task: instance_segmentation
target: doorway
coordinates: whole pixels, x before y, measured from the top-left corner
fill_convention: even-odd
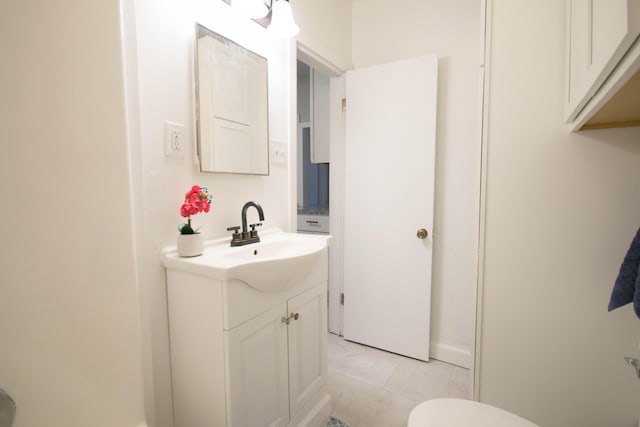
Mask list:
[[[330,171],[329,144],[329,77],[301,61],[297,61],[297,68],[297,184],[297,231],[306,233],[329,234],[329,212],[330,206],[329,175]]]
[[[328,329],[330,333],[342,335],[342,307],[340,303],[340,296],[342,292],[342,162],[343,114],[340,106],[343,95],[343,71],[309,53],[299,44],[297,68],[298,78],[297,145],[297,197],[298,203],[297,228],[300,233],[326,233],[332,236],[329,253],[328,314]]]
[[[330,217],[330,233],[333,237],[330,248],[329,286],[333,289],[333,295],[329,294],[329,331],[342,337],[346,334],[342,327],[343,311],[344,306],[340,305],[340,298],[344,287],[343,273],[345,269],[344,258],[344,246],[343,237],[345,233],[344,215],[345,197],[344,189],[347,176],[345,164],[345,142],[344,138],[345,128],[345,101],[348,110],[350,100],[346,99],[346,77],[347,71],[338,69],[298,43],[298,59],[308,64],[327,73],[330,77],[330,189]],[[463,382],[466,390],[473,390],[474,386],[472,370],[470,377],[468,370]],[[414,224],[412,243],[421,242],[416,238],[416,228]],[[351,341],[346,341],[341,338],[333,337],[348,346]],[[446,358],[438,358],[434,363],[439,363]],[[330,361],[335,355],[330,354]],[[432,233],[428,229],[430,238]]]
[[[351,175],[344,173],[347,149],[344,142],[345,116],[349,114],[345,104],[346,82],[350,75],[355,79],[354,71],[329,77],[313,65],[299,59],[297,64],[298,138],[297,172],[298,232],[330,233],[333,237],[330,249],[328,311],[329,331],[342,336],[349,326],[349,339],[427,361],[429,352],[429,311],[432,219],[433,213],[433,152],[435,132],[435,80],[428,84],[429,89],[424,96],[415,97],[417,88],[427,84],[417,70],[423,61],[401,61],[372,68],[364,74],[376,73],[375,82],[364,82],[362,101],[353,113],[368,105],[384,106],[383,117],[354,117],[355,128],[369,131],[356,155],[351,149]],[[393,280],[383,280],[385,269],[381,264],[377,270],[363,259],[362,249],[372,249],[375,256],[366,259],[388,259],[385,248],[361,246],[371,238],[370,231],[384,224],[389,231],[388,240],[399,239],[396,263],[405,264],[404,259],[412,259],[411,269],[404,268],[404,292],[393,291]],[[370,294],[387,302],[392,294],[400,315],[395,315],[371,328],[372,322],[390,311],[371,304]],[[405,212],[401,219],[391,221],[379,212],[379,203],[394,194],[398,195],[394,214]],[[399,348],[395,339],[380,342],[372,337],[385,330],[395,337],[394,328],[411,331]],[[399,96],[397,88],[407,86],[406,97],[393,103],[372,101],[377,96],[389,99]],[[419,184],[421,197],[415,199],[405,191],[394,191],[397,185],[405,189]],[[399,78],[389,83],[388,93],[382,94],[380,81],[384,81],[389,72]],[[345,299],[350,297],[350,325],[345,324]],[[354,187],[346,185],[360,175],[367,170],[365,180]],[[385,168],[394,167],[392,176],[376,172],[383,163]],[[416,229],[427,230],[428,238],[415,238]],[[388,151],[390,141],[395,141],[392,145],[407,144],[406,148]],[[347,201],[368,207],[364,213],[357,205],[346,211]],[[347,252],[346,233],[351,233],[352,250]],[[360,235],[354,237],[360,223],[367,225]],[[347,284],[352,284],[349,297],[344,290]],[[432,57],[429,68],[435,70],[436,60]],[[407,222],[407,210],[415,217]],[[379,194],[381,188],[390,185],[390,189]],[[390,165],[384,158],[397,158]],[[369,161],[369,154],[379,156],[373,161]],[[350,201],[344,196],[351,187]],[[350,273],[350,283],[345,282],[346,273]],[[370,271],[375,271],[374,277],[366,278]],[[351,227],[343,226],[351,217]],[[399,116],[392,123],[388,119],[393,116]],[[348,265],[345,260],[350,253],[351,261]],[[414,228],[412,236],[405,228]],[[352,133],[353,144],[359,139]],[[353,102],[361,98],[354,95]],[[357,283],[366,281],[358,288]]]

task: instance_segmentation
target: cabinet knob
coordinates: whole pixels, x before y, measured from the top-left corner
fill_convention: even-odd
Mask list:
[[[428,236],[428,232],[426,229],[422,228],[417,231],[417,237],[420,239],[424,239]]]
[[[299,316],[299,313],[293,313],[289,316],[295,320],[298,320]]]
[[[289,317],[283,317],[281,320],[281,322],[287,324],[287,326],[290,322],[291,318]]]

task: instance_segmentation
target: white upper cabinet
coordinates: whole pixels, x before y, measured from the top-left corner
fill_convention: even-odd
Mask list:
[[[625,103],[609,121],[612,123],[588,123],[623,87],[623,92],[629,90],[625,84],[629,82],[640,67],[640,44],[637,40],[640,30],[640,0],[567,0],[567,86],[565,112],[565,119],[574,131],[581,128],[623,126],[634,120],[630,114],[633,107]],[[640,119],[640,109],[635,113]]]
[[[298,61],[297,68],[297,79],[298,123],[311,128],[310,139],[310,159],[312,163],[330,163],[330,103],[331,79],[327,76],[302,62]],[[302,150],[301,145],[298,150]]]
[[[330,109],[329,104],[330,78],[312,69],[312,94],[313,102],[312,106],[313,114],[312,128],[313,130],[311,160],[314,163],[329,163],[330,160],[329,155],[329,137],[330,133],[329,124],[329,113]]]

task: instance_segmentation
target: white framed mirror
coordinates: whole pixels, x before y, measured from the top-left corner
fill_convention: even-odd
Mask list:
[[[200,24],[196,24],[196,57],[195,76],[196,126],[197,142],[200,170],[204,172],[230,173],[264,175],[269,175],[268,95],[267,59],[214,32]]]

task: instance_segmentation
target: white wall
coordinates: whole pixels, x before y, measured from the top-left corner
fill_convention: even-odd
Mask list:
[[[352,64],[351,47],[351,32],[352,28],[351,11],[351,0],[292,0],[291,3],[295,20],[300,29],[297,39],[299,43],[340,70],[350,69]]]
[[[640,412],[640,383],[622,357],[638,354],[639,323],[630,306],[607,313],[609,296],[622,259],[640,223],[640,128],[570,133],[562,122],[565,56],[565,3],[557,1],[493,0],[488,118],[485,267],[480,368],[480,399],[518,413],[543,426],[636,426]]]
[[[146,383],[147,390],[153,390],[154,395],[148,403],[157,427],[171,426],[171,403],[169,341],[167,326],[167,306],[164,270],[161,264],[161,249],[176,243],[178,225],[183,221],[178,212],[185,192],[194,184],[207,186],[214,198],[211,213],[196,215],[192,221],[200,227],[205,239],[229,235],[225,228],[241,224],[241,207],[246,201],[255,200],[263,206],[265,215],[263,228],[278,227],[288,230],[295,221],[295,179],[290,179],[294,172],[288,166],[270,165],[270,176],[207,174],[198,172],[194,164],[193,59],[196,21],[268,58],[269,70],[269,100],[270,138],[289,144],[295,134],[295,108],[292,103],[295,96],[295,46],[293,42],[273,39],[256,23],[236,16],[223,1],[197,0],[183,1],[169,0],[136,0],[137,51],[139,99],[140,175],[141,200],[138,207],[143,213],[138,220],[144,232],[140,237],[143,273],[142,294],[143,302],[148,305],[145,321],[147,351],[152,360]],[[186,125],[186,150],[184,158],[171,158],[164,155],[163,131],[165,119]],[[248,214],[258,216],[254,210]]]
[[[353,0],[353,63],[356,68],[433,53],[438,54],[439,60],[436,159],[436,179],[432,304],[431,357],[468,367],[471,362],[471,346],[473,333],[474,275],[474,259],[477,246],[477,215],[476,200],[478,188],[478,77],[480,58],[480,3],[475,0],[442,1],[434,0],[404,0],[393,2],[382,0]]]
[[[0,26],[2,30],[2,64],[0,68],[0,127],[3,133],[0,149],[0,184],[2,233],[0,303],[0,387],[14,396],[18,410],[15,427],[50,426],[54,427],[117,426],[133,427],[144,420],[139,308],[135,270],[133,228],[119,8],[119,2],[6,0],[0,4]]]

